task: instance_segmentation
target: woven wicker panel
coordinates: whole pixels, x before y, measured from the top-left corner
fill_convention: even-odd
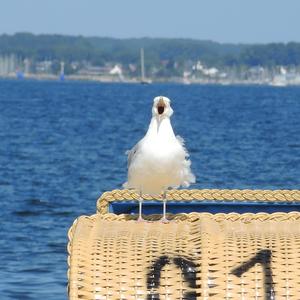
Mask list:
[[[136,299],[166,299],[170,300],[185,299],[300,299],[300,213],[293,213],[255,214],[220,214],[194,213],[169,216],[170,223],[165,224],[155,221],[160,216],[148,216],[149,222],[138,223],[129,215],[97,214],[90,217],[81,217],[74,223],[69,232],[69,291],[70,299]]]

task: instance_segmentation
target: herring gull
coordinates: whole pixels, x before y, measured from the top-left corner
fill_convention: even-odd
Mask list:
[[[139,216],[138,220],[142,222],[142,210],[143,194],[148,194],[152,196],[158,196],[163,194],[163,216],[162,221],[167,223],[166,214],[166,191],[170,188],[186,187],[195,182],[195,177],[190,168],[191,163],[188,157],[189,155],[184,145],[184,140],[180,137],[175,135],[170,120],[174,110],[170,107],[171,100],[163,96],[159,96],[154,99],[152,110],[152,118],[146,134],[131,150],[127,151],[128,157],[128,181],[123,184],[124,188],[133,189],[137,190],[140,194],[139,205]]]

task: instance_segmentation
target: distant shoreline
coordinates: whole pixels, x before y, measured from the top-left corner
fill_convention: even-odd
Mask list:
[[[61,80],[59,75],[47,74],[25,74],[22,78],[18,78],[16,74],[11,74],[7,76],[0,76],[0,79],[4,80],[6,79],[10,80],[23,81],[29,80],[44,81],[80,81],[106,83],[118,83],[137,84],[141,84],[141,80],[138,78],[123,78],[121,81],[119,77],[109,76],[97,76],[75,75],[65,75],[63,80]],[[151,84],[164,83],[188,85],[218,85],[223,86],[246,85],[276,86],[278,87],[291,86],[300,86],[300,83],[286,84],[274,84],[274,82],[267,81],[235,80],[237,81],[215,80],[211,80],[191,79],[190,78],[188,82],[182,78],[178,77],[173,77],[168,79],[164,78],[151,79]]]

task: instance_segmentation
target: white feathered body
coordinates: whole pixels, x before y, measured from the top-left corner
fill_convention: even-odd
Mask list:
[[[191,183],[195,182],[195,177],[191,171],[190,167],[191,163],[188,159],[188,154],[184,146],[184,142],[181,138],[177,138],[174,133],[169,118],[165,118],[158,122],[157,117],[152,117],[148,130],[144,138],[129,152],[128,181],[124,185],[125,188],[133,188],[143,193],[154,195],[158,195],[169,188],[178,188],[179,186],[188,187]]]

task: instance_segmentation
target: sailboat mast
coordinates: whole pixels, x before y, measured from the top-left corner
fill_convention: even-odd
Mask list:
[[[144,50],[142,47],[140,51],[141,61],[141,80],[144,81],[145,79],[145,74],[144,59]]]

